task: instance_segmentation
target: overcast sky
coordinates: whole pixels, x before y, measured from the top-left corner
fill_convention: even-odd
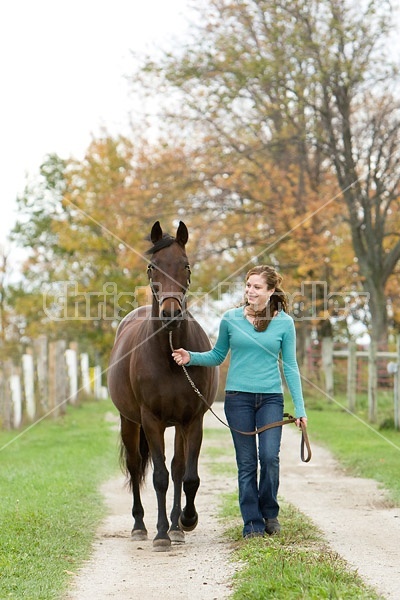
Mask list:
[[[15,221],[15,197],[23,190],[26,174],[36,174],[44,156],[52,152],[66,158],[70,156],[81,157],[94,136],[104,127],[113,133],[123,132],[130,108],[129,87],[124,76],[132,72],[133,65],[131,51],[146,51],[158,45],[164,46],[185,31],[188,12],[186,0],[69,0],[6,0],[0,4],[0,187],[1,210],[0,225],[0,244],[4,243],[7,234]]]
[[[112,133],[123,132],[131,105],[128,92],[129,88],[124,76],[132,72],[133,62],[130,51],[146,51],[158,45],[163,47],[185,33],[189,13],[187,0],[62,0],[4,0],[0,5],[0,175],[0,244],[4,243],[5,238],[15,221],[15,196],[23,190],[26,173],[35,175],[44,157],[50,153],[56,153],[65,158],[72,156],[80,158],[95,135],[104,127]],[[398,53],[398,37],[393,50]]]

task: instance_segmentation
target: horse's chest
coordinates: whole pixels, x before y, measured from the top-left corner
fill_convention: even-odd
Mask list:
[[[141,390],[144,395],[150,393],[154,396],[166,399],[167,398],[171,399],[175,396],[178,389],[181,389],[182,383],[182,379],[175,369],[171,369],[166,361],[161,361],[146,359],[143,356],[140,360],[136,362],[132,369],[131,376],[131,380],[134,386]]]

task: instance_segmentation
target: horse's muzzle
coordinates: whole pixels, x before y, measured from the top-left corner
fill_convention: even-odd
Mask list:
[[[164,327],[168,330],[173,330],[179,328],[180,324],[184,317],[181,302],[177,298],[173,297],[168,297],[162,301],[160,306],[159,315]]]
[[[161,311],[160,316],[162,322],[164,327],[168,330],[174,330],[180,327],[181,322],[183,319],[183,314],[181,310],[177,310],[172,314],[168,314],[164,311]]]

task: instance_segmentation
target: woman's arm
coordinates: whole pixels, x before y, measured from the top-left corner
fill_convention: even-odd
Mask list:
[[[300,419],[306,420],[306,415],[302,390],[301,379],[296,354],[296,333],[293,320],[288,321],[288,325],[282,339],[282,363],[284,375],[292,398],[295,410],[295,415],[297,419],[296,425],[300,426]]]
[[[218,338],[214,346],[211,350],[204,352],[192,352],[182,348],[177,349],[173,351],[172,356],[177,364],[181,365],[198,366],[219,366],[224,360],[229,350],[229,344],[228,323],[226,319],[222,318],[219,328]]]

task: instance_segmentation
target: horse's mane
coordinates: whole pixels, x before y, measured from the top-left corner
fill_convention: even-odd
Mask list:
[[[161,250],[170,246],[171,246],[174,241],[176,241],[175,238],[168,234],[163,234],[163,237],[159,240],[149,249],[144,253],[147,255],[154,254]]]

